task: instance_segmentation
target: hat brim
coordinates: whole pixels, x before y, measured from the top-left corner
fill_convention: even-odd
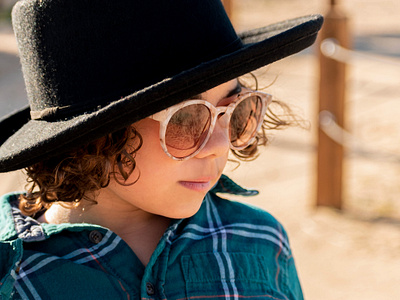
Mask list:
[[[139,120],[137,112],[141,112],[140,116],[149,116],[163,109],[225,82],[298,52],[312,45],[323,22],[323,17],[319,15],[311,15],[274,24],[239,34],[244,46],[236,51],[199,65],[111,103],[94,111],[65,120],[54,121],[36,120],[30,120],[29,107],[24,108],[0,121],[1,132],[0,137],[0,172],[5,172],[20,169],[56,155],[64,153],[103,136],[127,126]]]

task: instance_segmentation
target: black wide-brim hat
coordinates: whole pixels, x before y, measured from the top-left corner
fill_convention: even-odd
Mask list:
[[[194,95],[302,50],[314,42],[324,19],[319,15],[307,16],[236,34],[225,12],[220,0],[147,0],[143,1],[123,0],[22,0],[15,5],[12,16],[30,107],[23,108],[0,121],[0,172],[16,170],[68,151],[129,125]]]

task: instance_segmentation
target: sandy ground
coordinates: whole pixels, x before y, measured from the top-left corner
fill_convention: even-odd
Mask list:
[[[266,90],[277,98],[289,102],[303,117],[311,121],[310,131],[294,128],[275,134],[269,147],[263,150],[257,161],[242,164],[238,169],[232,170],[234,165],[228,166],[227,173],[243,185],[258,188],[262,195],[249,199],[238,199],[265,208],[282,222],[287,230],[291,241],[306,299],[317,300],[357,299],[372,300],[400,299],[400,289],[397,285],[400,281],[400,190],[397,180],[400,173],[399,164],[380,157],[381,152],[399,155],[400,125],[398,121],[400,86],[400,2],[396,0],[338,0],[349,17],[356,48],[373,55],[356,57],[349,66],[347,100],[346,104],[348,129],[373,153],[369,158],[348,150],[345,161],[344,186],[344,210],[339,212],[328,208],[315,208],[316,162],[316,121],[318,81],[318,62],[313,49],[276,63],[258,72],[265,86],[275,82]],[[233,18],[236,29],[241,30],[267,25],[272,22],[311,13],[325,13],[329,1],[315,0],[235,0]],[[2,25],[0,29],[0,101],[3,105],[1,116],[17,107],[25,100],[22,77],[16,57],[16,47],[9,27]],[[0,174],[0,192],[21,189],[24,181],[20,173]],[[386,54],[391,54],[387,63],[374,59]]]

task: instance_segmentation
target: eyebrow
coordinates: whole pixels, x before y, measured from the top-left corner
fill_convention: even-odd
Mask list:
[[[238,80],[237,81],[237,85],[232,90],[228,92],[226,96],[222,98],[228,98],[235,95],[240,93],[242,89],[242,86]],[[202,96],[202,94],[198,94],[188,98],[187,100],[193,100],[195,99],[204,100]]]
[[[239,94],[242,90],[242,86],[238,80],[237,79],[237,84],[235,88],[230,91],[226,96],[225,98],[228,98],[235,95],[235,94]]]

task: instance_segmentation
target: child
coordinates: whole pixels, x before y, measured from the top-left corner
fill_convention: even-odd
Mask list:
[[[1,121],[0,172],[25,168],[29,184],[27,192],[9,194],[1,197],[0,222],[0,291],[3,299],[273,299],[302,299],[302,293],[285,231],[275,219],[264,211],[221,198],[215,193],[250,195],[256,192],[240,187],[222,174],[230,149],[240,158],[252,158],[268,126],[262,122],[272,99],[270,95],[248,89],[239,82],[238,76],[297,52],[312,44],[322,23],[321,16],[304,17],[236,35],[219,0],[96,0],[22,0],[13,9],[13,19],[30,105]],[[280,126],[279,118],[271,126]]]

